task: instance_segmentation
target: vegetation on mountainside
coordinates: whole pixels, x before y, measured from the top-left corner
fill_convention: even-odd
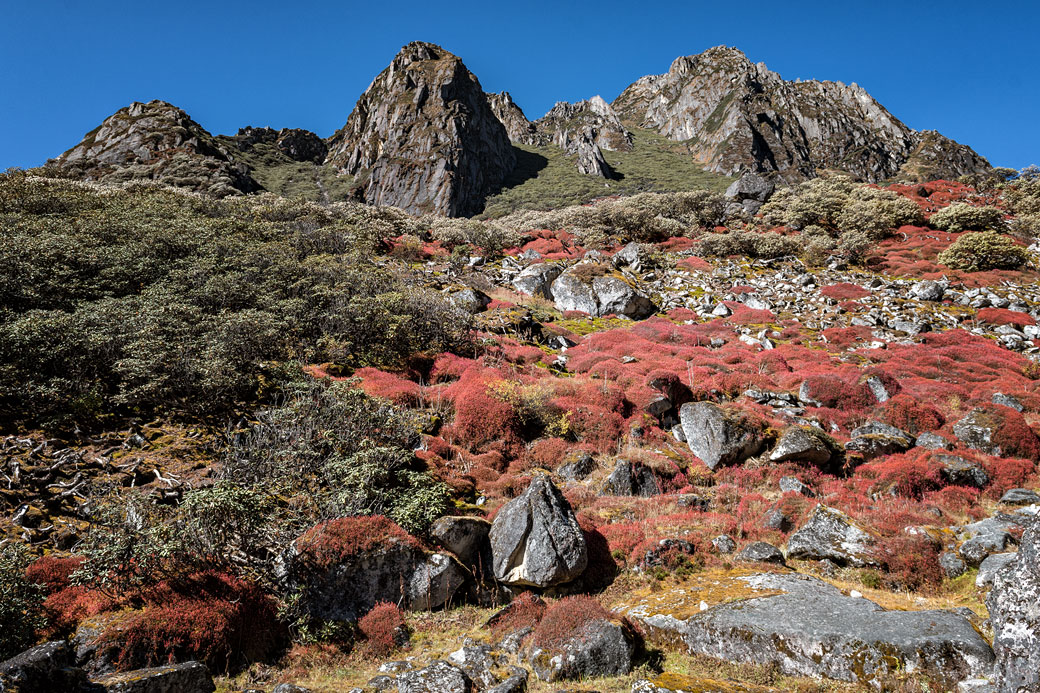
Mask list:
[[[488,197],[483,217],[495,218],[520,210],[547,210],[586,203],[597,198],[616,195],[631,195],[642,192],[673,192],[697,190],[723,191],[732,182],[731,178],[704,171],[703,165],[691,157],[684,144],[674,142],[650,130],[631,128],[633,136],[632,151],[603,151],[604,158],[618,175],[617,181],[581,174],[576,170],[574,156],[568,157],[556,146],[514,145],[518,160],[516,169],[509,175],[498,193]]]
[[[248,166],[252,177],[266,191],[288,198],[323,203],[353,201],[352,191],[354,182],[353,177],[339,174],[334,166],[294,160],[282,153],[273,142],[255,142],[244,150],[238,148],[235,138],[219,135],[216,140],[234,153],[235,158]]]

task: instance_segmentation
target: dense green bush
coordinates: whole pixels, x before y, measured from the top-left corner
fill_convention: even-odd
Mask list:
[[[20,544],[7,544],[0,547],[0,626],[0,661],[6,660],[35,644],[37,630],[43,627],[45,623],[42,606],[44,597],[42,588],[26,578],[25,570],[32,561],[27,549]]]
[[[930,225],[934,228],[951,232],[975,231],[1003,228],[1003,212],[995,207],[989,206],[978,207],[963,203],[954,203],[934,213],[929,220]]]
[[[802,249],[802,240],[796,236],[786,236],[773,232],[758,232],[738,229],[722,233],[710,233],[702,236],[699,246],[701,254],[713,256],[741,255],[754,258],[773,258],[798,254]]]
[[[394,366],[416,352],[462,348],[468,339],[468,320],[437,293],[413,285],[387,267],[373,263],[372,255],[383,239],[416,229],[415,220],[398,210],[343,203],[324,206],[267,195],[219,200],[150,185],[135,185],[119,190],[11,173],[0,177],[0,419],[38,423],[83,422],[103,411],[145,412],[162,409],[214,414],[237,403],[253,402],[279,375],[279,363],[288,360]]]
[[[965,233],[938,256],[938,262],[953,269],[971,271],[982,271],[996,269],[1017,269],[1030,261],[1029,251],[1010,238],[994,231]]]

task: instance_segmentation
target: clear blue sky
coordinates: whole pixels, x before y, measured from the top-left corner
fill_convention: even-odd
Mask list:
[[[413,1],[329,2],[94,0],[0,0],[0,168],[37,165],[71,147],[108,115],[131,102],[160,98],[179,106],[214,134],[232,133],[244,125],[306,128],[326,137],[343,124],[360,94],[403,44],[415,39],[435,42],[460,56],[488,91],[508,90],[532,120],[544,114],[557,100],[578,100],[598,93],[609,101],[641,75],[663,73],[676,56],[694,54],[714,45],[734,45],[788,79],[811,78],[858,82],[900,119],[916,129],[932,128],[971,146],[995,164],[1020,168],[1040,161],[1040,139],[1035,132],[1040,106],[1039,1],[1033,0],[998,2],[847,1],[641,2],[575,2]]]

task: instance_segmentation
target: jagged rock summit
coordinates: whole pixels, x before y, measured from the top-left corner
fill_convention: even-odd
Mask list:
[[[236,161],[231,153],[217,143],[214,137],[180,109],[164,101],[154,100],[147,103],[135,102],[105,119],[102,124],[87,134],[79,144],[47,163],[47,167],[69,177],[104,183],[118,183],[130,180],[149,179],[218,196],[259,190],[260,186],[249,174],[248,167]]]
[[[398,206],[410,212],[431,212],[454,216],[473,215],[483,210],[485,195],[497,187],[515,165],[515,156],[506,130],[493,111],[476,77],[469,71],[458,57],[434,44],[415,42],[407,44],[361,96],[346,125],[329,140],[328,162],[347,173],[359,177],[363,197],[367,203]]]
[[[612,106],[624,121],[655,130],[672,139],[688,143],[691,152],[711,171],[733,176],[746,168],[756,172],[777,172],[783,180],[793,181],[814,176],[819,169],[838,168],[871,183],[897,177],[916,180],[922,177],[955,177],[991,168],[988,162],[969,148],[932,132],[917,132],[904,125],[858,85],[827,81],[787,81],[761,63],[752,63],[741,51],[720,45],[698,55],[676,58],[666,74],[645,76],[626,88]]]

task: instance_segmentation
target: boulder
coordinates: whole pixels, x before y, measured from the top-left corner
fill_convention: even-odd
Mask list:
[[[719,554],[732,554],[736,549],[736,543],[729,535],[723,534],[716,537],[712,540],[712,546]]]
[[[980,588],[987,587],[992,585],[998,572],[1016,560],[1017,553],[1002,553],[992,554],[986,557],[979,565],[976,581],[976,587]]]
[[[955,455],[938,454],[931,457],[941,465],[940,472],[945,481],[951,484],[966,486],[973,486],[980,489],[984,488],[988,485],[990,480],[987,472],[980,464]]]
[[[996,573],[987,603],[994,635],[993,644],[996,660],[993,673],[999,693],[1040,693],[1040,589],[1040,526],[1033,526],[1024,533],[1017,558]]]
[[[473,686],[469,678],[462,669],[442,660],[435,660],[424,668],[399,674],[396,679],[398,693],[471,693]]]
[[[52,641],[37,645],[7,660],[0,663],[0,691],[15,691],[19,693],[47,693],[51,691],[75,691],[87,681],[86,673],[75,666],[75,658],[73,648],[65,641]]]
[[[463,287],[449,293],[447,297],[450,303],[460,310],[470,314],[476,314],[486,310],[492,299],[482,291],[469,287]]]
[[[550,288],[553,282],[558,278],[566,267],[560,263],[541,263],[525,267],[512,281],[513,287],[518,291],[525,294],[535,296],[541,296],[545,298],[551,298]]]
[[[911,294],[917,299],[923,301],[941,301],[945,293],[947,286],[944,282],[929,280],[923,280],[915,283],[911,289]]]
[[[938,560],[940,567],[947,578],[955,578],[964,574],[967,570],[967,564],[956,553],[945,551],[940,554]]]
[[[634,635],[624,627],[605,619],[593,619],[585,624],[578,632],[550,651],[543,650],[533,646],[527,653],[527,659],[538,678],[544,681],[577,680],[600,677],[609,677],[623,676],[631,671],[637,651],[637,645]]]
[[[497,665],[492,653],[492,648],[488,645],[465,645],[447,656],[450,663],[462,669],[478,690],[483,690],[498,683],[498,679],[491,670]]]
[[[537,475],[522,495],[503,506],[496,516],[489,533],[495,577],[501,582],[517,586],[524,585],[543,588],[568,582],[580,576],[587,566],[588,552],[585,539],[571,506],[552,482],[545,475]]]
[[[425,610],[437,609],[446,605],[451,598],[467,581],[470,574],[455,557],[446,553],[429,553],[413,570],[407,586],[407,604],[410,609]]]
[[[1020,413],[1014,409],[1002,406],[993,406],[989,408],[976,408],[953,425],[954,435],[966,446],[995,456],[1030,457],[1035,461],[1040,454],[1040,446],[1036,437]],[[1014,438],[1006,433],[1010,423],[1011,428],[1017,429]]]
[[[562,478],[573,481],[579,481],[588,477],[598,466],[594,458],[588,453],[584,451],[572,451],[565,456],[562,464],[556,471]]]
[[[437,544],[454,554],[464,566],[474,566],[488,552],[490,547],[488,537],[491,525],[488,521],[481,518],[460,516],[446,516],[438,519],[429,527],[429,535]]]
[[[767,573],[727,577],[715,588],[722,602],[712,606],[702,602],[700,611],[673,611],[671,605],[698,599],[696,594],[650,596],[626,612],[642,623],[652,641],[681,643],[692,653],[734,662],[777,666],[784,674],[829,678],[877,687],[880,678],[899,672],[916,671],[936,680],[944,691],[953,688],[959,681],[986,673],[993,661],[993,651],[968,620],[951,611],[888,611],[866,599],[844,595],[840,590],[821,580],[804,575]]]
[[[785,476],[780,479],[779,484],[780,491],[785,493],[792,492],[808,497],[815,497],[815,492],[807,485],[795,477],[789,476]]]
[[[216,688],[206,666],[198,662],[183,663],[107,675],[91,682],[96,690],[108,693],[213,693]]]
[[[690,450],[712,470],[720,466],[740,463],[759,452],[763,446],[760,428],[755,426],[744,416],[726,410],[710,402],[691,402],[683,405],[679,410],[680,422]]]
[[[874,541],[873,537],[855,525],[846,514],[834,508],[819,504],[802,527],[797,530],[788,540],[787,551],[788,558],[806,560],[818,560],[828,559],[840,565],[859,567],[878,565],[872,549]]]
[[[915,437],[895,427],[879,422],[870,422],[851,431],[851,439],[844,446],[847,453],[852,453],[856,454],[866,461],[882,456],[904,452],[915,445]]]
[[[788,461],[803,462],[822,467],[827,465],[831,462],[833,454],[832,446],[828,442],[824,433],[811,426],[792,426],[785,429],[776,445],[769,455],[769,460],[773,462],[784,462]]]
[[[753,542],[740,551],[734,559],[739,562],[762,562],[780,564],[785,564],[785,559],[783,554],[777,547],[765,542]]]
[[[1019,488],[1010,489],[1004,493],[999,502],[1008,505],[1027,505],[1040,503],[1040,494],[1031,490]]]
[[[613,314],[640,320],[653,314],[655,307],[649,298],[633,286],[630,281],[618,274],[607,271],[606,266],[582,263],[566,270],[553,281],[550,290],[552,300],[560,311],[581,311],[593,316]]]
[[[746,212],[752,215],[756,214],[764,202],[766,202],[775,190],[775,184],[758,174],[747,171],[736,181],[729,186],[725,192],[725,197],[737,204]]]
[[[939,449],[949,450],[953,448],[953,444],[945,438],[937,434],[930,432],[925,432],[918,435],[916,439],[916,445],[923,448],[935,450],[941,450]]]
[[[653,471],[649,468],[620,458],[615,464],[615,468],[607,478],[605,482],[603,492],[606,495],[652,497],[660,494],[660,489]]]

